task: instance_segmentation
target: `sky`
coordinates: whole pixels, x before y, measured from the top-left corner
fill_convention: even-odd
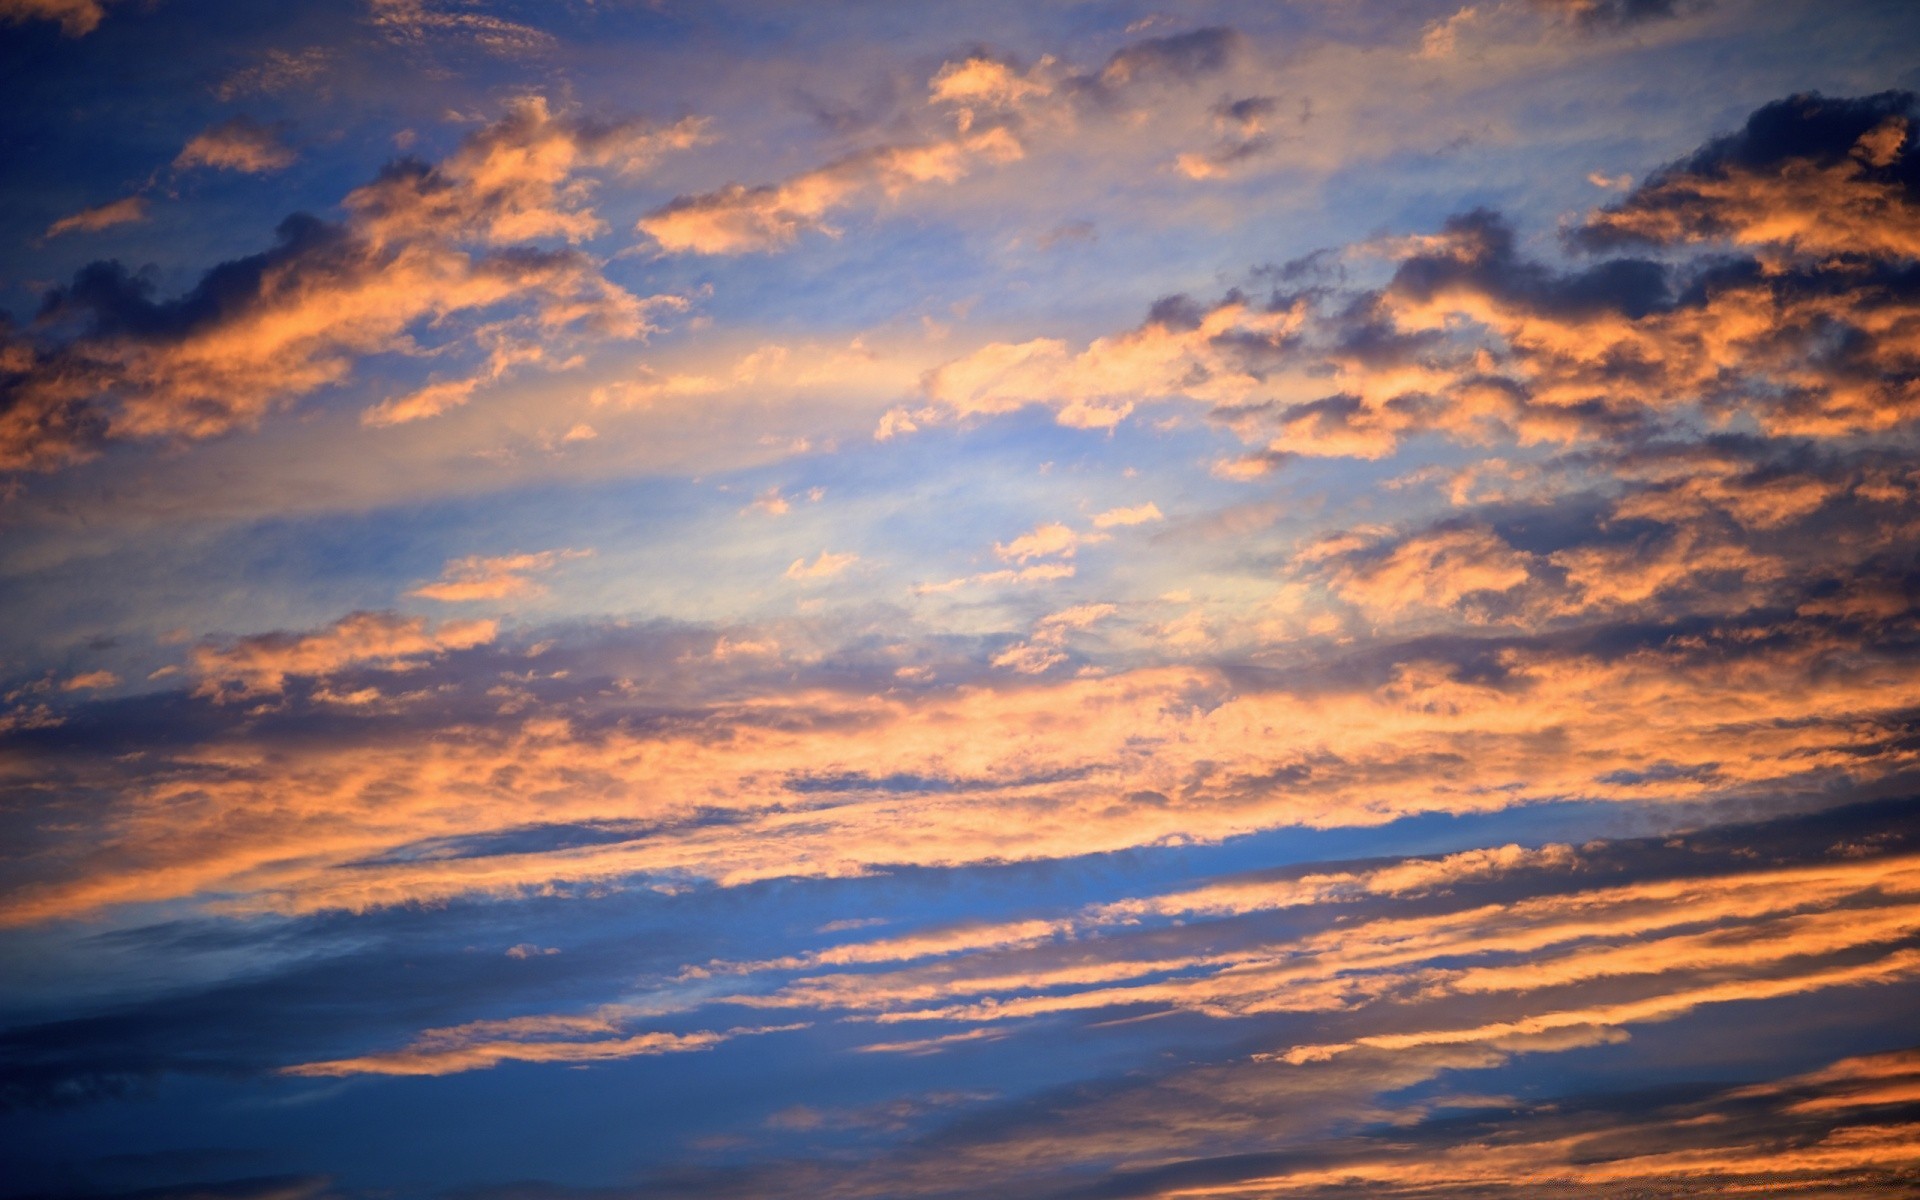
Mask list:
[[[1920,11],[1907,0],[979,0],[965,4],[743,0],[0,0],[0,1001],[0,1196],[110,1200],[1491,1199],[1725,1196],[1920,1198]]]

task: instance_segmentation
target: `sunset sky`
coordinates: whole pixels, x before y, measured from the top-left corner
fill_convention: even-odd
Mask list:
[[[1920,1197],[1920,7],[1907,0],[1007,0],[780,3],[769,0],[0,0],[0,1128],[0,1196],[161,1200],[688,1200],[1722,1196]]]

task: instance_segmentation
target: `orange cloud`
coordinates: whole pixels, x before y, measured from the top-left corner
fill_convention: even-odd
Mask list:
[[[593,551],[568,549],[490,557],[470,556],[449,561],[439,580],[414,589],[408,594],[448,602],[502,599],[531,594],[541,590],[529,575],[550,571],[562,561],[590,556]]]
[[[492,642],[497,624],[491,620],[445,622],[434,628],[423,618],[376,612],[356,612],[314,633],[268,633],[222,642],[204,642],[193,651],[193,668],[201,677],[200,695],[247,697],[281,692],[288,676],[324,676],[356,664],[369,663],[396,670],[430,656]]]
[[[279,170],[291,164],[296,156],[279,142],[273,131],[245,118],[234,118],[206,130],[190,139],[174,160],[175,169],[207,168],[261,174]]]
[[[784,572],[787,579],[803,582],[833,577],[859,561],[859,555],[852,553],[834,553],[824,550],[810,563],[803,557],[795,559]]]
[[[49,226],[43,236],[50,238],[73,232],[93,232],[118,225],[138,222],[146,220],[146,204],[143,197],[134,195],[58,219]]]
[[[699,123],[599,125],[555,113],[538,97],[515,102],[502,120],[475,133],[441,165],[402,163],[347,197],[348,222],[336,227],[307,218],[289,219],[274,250],[223,268],[218,298],[173,302],[195,316],[176,335],[160,338],[120,335],[119,324],[174,311],[149,301],[138,282],[110,268],[91,268],[85,286],[54,293],[53,314],[73,318],[91,312],[96,332],[56,346],[9,348],[13,403],[0,423],[0,469],[48,468],[86,456],[101,437],[208,437],[254,424],[276,407],[348,377],[356,360],[371,353],[417,351],[413,332],[423,325],[442,328],[504,305],[523,310],[474,334],[493,359],[478,381],[497,378],[515,363],[543,360],[580,338],[635,338],[652,331],[652,314],[686,306],[680,296],[638,297],[608,280],[592,260],[577,252],[516,249],[522,239],[553,236],[574,242],[603,228],[585,201],[592,183],[576,174],[584,168],[636,171],[660,152],[698,139]],[[441,385],[373,410],[370,425],[418,418],[462,402],[478,382]],[[508,249],[475,255],[467,247],[474,242]]]

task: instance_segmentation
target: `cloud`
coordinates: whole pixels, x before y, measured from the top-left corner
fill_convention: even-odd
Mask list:
[[[833,577],[859,561],[859,555],[852,553],[834,553],[824,550],[809,564],[804,557],[795,559],[784,572],[786,578],[797,581],[808,581]]]
[[[994,552],[1000,559],[1024,564],[1036,558],[1057,557],[1072,558],[1081,544],[1090,539],[1066,526],[1057,522],[1047,522],[1005,544],[995,543]]]
[[[928,83],[928,103],[952,121],[952,130],[878,145],[852,152],[778,182],[755,185],[732,183],[714,190],[680,196],[641,218],[637,227],[666,253],[729,255],[776,252],[788,248],[806,234],[841,235],[828,219],[834,212],[861,204],[896,203],[914,189],[936,184],[953,185],[982,169],[1022,161],[1028,153],[1024,135],[1029,128],[1071,124],[1083,110],[1105,113],[1132,95],[1144,96],[1157,88],[1190,84],[1226,69],[1245,41],[1231,29],[1209,28],[1167,37],[1144,39],[1116,51],[1098,71],[1073,75],[1050,57],[1027,68],[983,53],[942,64]]]
[[[1474,22],[1479,15],[1476,7],[1464,6],[1448,17],[1434,20],[1423,29],[1421,43],[1418,53],[1421,58],[1448,58],[1455,54],[1459,37],[1462,31]]]
[[[78,674],[61,683],[62,690],[68,691],[108,689],[118,686],[121,681],[118,675],[108,670],[97,670]]]
[[[58,23],[63,34],[70,37],[80,37],[96,29],[104,17],[104,7],[100,0],[0,0],[0,22],[20,24],[35,20],[46,20]]]
[[[443,40],[474,45],[492,54],[507,57],[520,56],[547,50],[555,46],[555,39],[543,30],[481,12],[471,11],[442,0],[368,0],[369,16],[375,27],[392,40],[406,44],[422,44]]]
[[[1756,109],[1740,132],[1714,140],[1687,158],[1656,171],[1622,201],[1591,214],[1575,235],[1583,244],[1597,248],[1636,243],[1661,245],[1719,240],[1810,256],[1845,255],[1909,259],[1920,256],[1920,195],[1911,130],[1916,118],[1915,100],[1908,92],[1888,92],[1854,99],[1801,94]]]
[[[450,621],[431,628],[424,618],[377,612],[356,612],[319,631],[301,633],[277,632],[199,644],[193,652],[193,667],[202,680],[198,694],[224,698],[244,698],[282,692],[289,676],[324,677],[354,664],[373,663],[388,669],[404,669],[427,657],[486,644],[495,639],[496,623],[490,620]]]
[[[1231,27],[1213,26],[1179,34],[1142,39],[1115,52],[1095,76],[1075,81],[1082,88],[1108,90],[1145,83],[1189,83],[1223,71],[1245,46],[1245,38]]]
[[[589,184],[574,174],[583,168],[635,171],[666,149],[697,137],[697,123],[601,125],[554,113],[542,99],[516,101],[503,119],[474,133],[441,165],[402,161],[344,200],[349,219],[337,225],[299,214],[282,223],[273,249],[216,267],[183,297],[155,302],[150,282],[115,263],[94,263],[46,299],[41,326],[71,331],[65,341],[19,339],[9,344],[0,385],[0,469],[49,469],[88,456],[104,440],[154,437],[205,438],[254,425],[273,409],[348,378],[358,357],[383,352],[419,352],[419,331],[436,332],[456,346],[464,324],[481,314],[518,309],[485,325],[479,342],[492,347],[491,379],[516,362],[541,360],[573,341],[636,338],[652,330],[652,313],[685,307],[679,296],[641,298],[614,284],[582,252],[522,245],[523,239],[552,237],[574,242],[603,228],[584,201]],[[421,416],[462,398],[448,394],[387,407],[373,423]]]
[[[916,185],[955,182],[980,165],[1015,161],[1025,153],[1019,142],[1004,129],[995,128],[946,140],[881,147],[851,155],[778,184],[749,187],[735,183],[714,192],[679,197],[639,220],[638,230],[652,238],[665,252],[732,255],[782,250],[806,232],[836,233],[824,220],[830,212],[874,192],[891,198]]]
[[[143,197],[134,195],[58,219],[50,225],[43,236],[50,238],[73,232],[93,232],[123,224],[140,222],[146,219],[146,203]]]
[[[1235,300],[1202,314],[1183,296],[1162,301],[1144,326],[1125,335],[1096,339],[1076,355],[1060,339],[1035,339],[1022,343],[993,343],[929,372],[922,386],[930,405],[907,414],[917,423],[1005,414],[1035,404],[1053,408],[1061,425],[1089,429],[1109,429],[1130,415],[1140,403],[1175,395],[1227,403],[1243,399],[1257,383],[1244,362],[1283,345],[1302,316],[1298,311],[1260,313]]]
[[[1593,628],[1562,638],[1432,636],[1356,660],[1335,644],[1289,668],[1289,687],[1251,686],[1235,666],[1133,666],[1068,678],[1012,672],[998,680],[897,689],[897,656],[874,663],[871,692],[804,676],[730,692],[761,658],[714,659],[712,635],[686,648],[687,674],[672,674],[674,723],[632,722],[621,714],[654,711],[648,690],[608,678],[615,651],[531,665],[492,625],[363,613],[324,629],[208,643],[193,653],[210,729],[203,742],[151,744],[147,758],[47,759],[41,770],[85,773],[111,813],[90,851],[9,895],[0,915],[15,925],[116,905],[226,893],[216,908],[306,912],[661,877],[727,886],[792,875],[838,878],[897,864],[936,866],[1068,858],[1179,839],[1207,843],[1269,828],[1379,825],[1418,813],[1486,813],[1551,802],[1707,805],[1753,796],[1783,806],[1888,787],[1906,767],[1895,715],[1920,701],[1920,678],[1882,627],[1773,611],[1779,620]],[[487,839],[537,819],[547,825],[646,820],[648,836],[422,859],[404,848],[441,838]],[[293,733],[358,690],[381,709],[378,722],[331,725],[334,737],[306,742]],[[263,741],[214,700],[247,697],[279,705],[288,730]],[[909,781],[915,817],[911,831],[898,825],[900,794],[889,781]],[[794,809],[794,796],[835,797],[832,806]],[[382,799],[377,813],[360,805],[372,779]],[[257,813],[240,835],[231,814]]]
[[[322,76],[333,61],[333,52],[325,47],[312,47],[299,51],[273,49],[266,52],[257,63],[234,71],[213,88],[215,97],[224,103],[249,95],[270,95],[285,92],[302,85],[311,84]]]
[[[203,168],[263,174],[283,169],[295,160],[295,154],[281,144],[274,130],[243,117],[237,117],[207,129],[191,138],[172,163],[176,170]]]
[[[1041,562],[1021,567],[982,572],[937,583],[923,583],[915,586],[916,594],[936,594],[973,586],[990,586],[1012,584],[1046,583],[1074,577],[1076,571],[1073,564],[1061,562]]]
[[[1672,0],[1530,0],[1534,7],[1552,15],[1568,20],[1585,29],[1617,28],[1672,18],[1678,15],[1683,4]]]
[[[706,1050],[727,1040],[734,1034],[705,1031],[683,1034],[652,1032],[617,1037],[619,1026],[611,1017],[567,1018],[541,1017],[475,1022],[461,1026],[426,1031],[411,1044],[399,1051],[299,1064],[281,1069],[284,1075],[338,1077],[355,1075],[438,1076],[494,1067],[503,1062],[572,1063],[611,1061],[635,1057]],[[582,1033],[615,1035],[580,1039]]]
[[[1164,520],[1163,515],[1155,503],[1148,502],[1136,506],[1115,508],[1095,515],[1092,520],[1096,529],[1130,526]]]
[[[897,408],[880,425],[883,439],[942,421],[988,418],[1038,404],[1070,428],[1111,429],[1145,404],[1175,400],[1201,404],[1252,448],[1219,468],[1229,478],[1253,478],[1289,456],[1385,458],[1411,437],[1437,436],[1468,445],[1567,446],[1646,438],[1679,422],[1725,421],[1744,412],[1770,433],[1839,439],[1909,421],[1913,401],[1895,382],[1916,369],[1912,345],[1901,334],[1920,303],[1901,268],[1920,248],[1906,137],[1912,101],[1901,92],[1855,100],[1800,96],[1758,109],[1745,129],[1650,177],[1618,204],[1592,213],[1572,237],[1598,249],[1635,242],[1700,247],[1701,255],[1674,263],[1625,256],[1564,269],[1525,257],[1507,220],[1486,209],[1453,216],[1436,233],[1377,243],[1368,251],[1389,258],[1393,277],[1379,289],[1275,289],[1263,302],[1235,290],[1209,306],[1181,296],[1160,301],[1139,328],[1074,347],[1056,337],[991,343],[928,372],[923,406]]]
[[[1329,586],[1342,597],[1382,619],[1398,616],[1416,608],[1452,608],[1481,593],[1507,593],[1531,579],[1531,560],[1487,529],[1458,528],[1432,531],[1402,541],[1385,552],[1363,556],[1350,554],[1333,575]]]
[[[591,556],[592,550],[565,549],[491,557],[469,556],[448,561],[439,580],[414,589],[408,594],[448,602],[460,602],[514,598],[538,593],[542,589],[529,575],[550,571],[563,561]]]
[[[1543,1104],[1498,1097],[1466,1098],[1434,1109],[1480,1109],[1476,1118],[1428,1109],[1391,1130],[1326,1140],[1318,1153],[1260,1156],[1216,1163],[1194,1162],[1180,1194],[1203,1196],[1258,1195],[1332,1197],[1363,1187],[1370,1196],[1448,1200],[1544,1192],[1596,1200],[1628,1186],[1682,1198],[1780,1189],[1885,1199],[1899,1194],[1915,1128],[1892,1103],[1860,1125],[1792,1102],[1797,1094],[1814,1106],[1843,1094],[1858,1072],[1895,1079],[1911,1076],[1911,1051],[1838,1062],[1831,1068],[1752,1087],[1685,1090],[1657,1101],[1628,1104],[1623,1095],[1585,1094]]]
[[[1013,644],[994,656],[991,665],[1031,675],[1042,673],[1068,660],[1066,644],[1072,633],[1085,630],[1115,613],[1118,606],[1102,603],[1077,605],[1048,615],[1036,622],[1028,641]]]

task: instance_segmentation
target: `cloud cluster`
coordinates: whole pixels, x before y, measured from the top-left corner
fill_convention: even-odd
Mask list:
[[[503,119],[476,132],[439,165],[403,160],[345,198],[341,223],[298,214],[282,223],[273,249],[215,267],[183,297],[156,301],[150,281],[114,262],[95,263],[46,297],[36,330],[0,332],[0,470],[47,469],[88,456],[105,440],[153,437],[204,438],[252,425],[273,409],[347,379],[358,359],[374,354],[419,352],[426,337],[443,346],[475,320],[493,355],[481,379],[497,378],[517,362],[552,359],[570,340],[637,337],[651,330],[656,313],[685,307],[679,296],[636,297],[607,279],[594,259],[574,247],[541,248],[539,238],[575,243],[603,229],[589,205],[589,170],[638,171],[660,153],[698,140],[699,122],[598,124],[554,111],[536,96],[514,102]],[[182,155],[189,162],[261,170],[276,160],[252,131],[231,126],[202,135]],[[435,396],[381,406],[376,424],[417,418],[464,401],[476,384],[459,384]],[[114,214],[101,209],[85,220],[95,226]]]
[[[1392,263],[1392,279],[1373,290],[1277,289],[1259,302],[1237,292],[1210,306],[1174,296],[1160,303],[1140,328],[1074,349],[1056,338],[987,345],[928,374],[925,409],[901,411],[882,432],[906,432],[926,421],[988,416],[1043,404],[1066,426],[1106,428],[1151,401],[1198,401],[1255,447],[1229,474],[1255,474],[1290,455],[1384,458],[1408,438],[1431,434],[1472,445],[1575,445],[1643,437],[1677,426],[1755,421],[1769,434],[1837,438],[1901,426],[1914,414],[1916,296],[1910,266],[1920,248],[1920,161],[1907,136],[1914,101],[1902,92],[1854,100],[1799,96],[1757,110],[1746,128],[1653,175],[1617,204],[1594,212],[1571,232],[1574,242],[1600,250],[1636,242],[1701,252],[1677,264],[1626,256],[1562,269],[1528,257],[1505,218],[1484,209],[1452,217],[1439,232],[1373,246]]]
[[[943,64],[928,83],[927,106],[950,127],[916,140],[891,142],[859,150],[771,184],[733,184],[711,191],[681,196],[641,218],[637,227],[667,253],[731,255],[784,250],[805,233],[839,234],[828,218],[838,209],[898,199],[912,188],[954,183],[978,171],[1023,159],[1030,132],[1072,123],[1084,115],[1105,115],[1132,98],[1143,99],[1157,88],[1189,84],[1224,71],[1244,42],[1243,37],[1226,28],[1210,28],[1168,37],[1144,39],[1118,50],[1096,71],[1075,73],[1050,57],[1030,67],[982,54]]]
[[[492,642],[498,626],[491,620],[449,621],[432,628],[424,618],[402,616],[391,612],[355,612],[321,630],[304,633],[277,632],[199,644],[193,652],[193,669],[201,677],[200,694],[218,698],[243,698],[282,692],[289,675],[322,679],[354,664],[375,663],[386,669],[403,669],[426,657]]]

